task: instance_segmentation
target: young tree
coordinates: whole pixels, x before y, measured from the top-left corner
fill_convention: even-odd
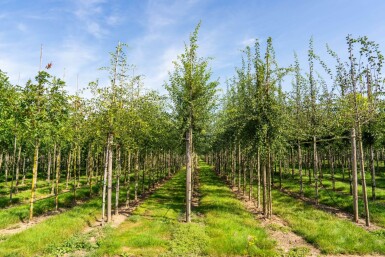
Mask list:
[[[198,57],[197,48],[198,33],[200,26],[200,22],[190,36],[189,45],[185,44],[185,52],[178,56],[178,60],[174,62],[174,71],[169,73],[169,81],[165,86],[169,93],[173,104],[174,112],[179,123],[181,131],[184,135],[186,142],[186,222],[190,222],[191,218],[192,184],[191,177],[192,179],[193,140],[193,134],[198,135],[204,128],[210,113],[215,104],[214,98],[218,82],[214,81],[210,81],[212,73],[208,67],[208,59]]]

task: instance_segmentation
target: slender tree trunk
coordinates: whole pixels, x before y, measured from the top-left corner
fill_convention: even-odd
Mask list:
[[[335,191],[335,171],[334,158],[334,154],[332,151],[331,153],[330,159],[331,165],[330,164],[331,169],[332,185],[332,190]]]
[[[371,171],[372,189],[372,200],[375,201],[376,199],[376,183],[375,172],[374,157],[374,153],[373,144],[371,144],[370,147],[370,165]],[[378,163],[378,161],[376,162]],[[377,165],[378,168],[378,164]]]
[[[76,163],[77,157],[77,147],[76,145],[73,151],[73,200],[74,206],[76,203],[76,196],[77,180],[77,167]]]
[[[134,167],[135,171],[135,182],[134,197],[134,201],[137,202],[138,200],[138,194],[139,178],[139,151],[138,149],[135,155],[135,162]]]
[[[255,167],[254,160],[253,162],[249,161],[250,162],[249,167],[249,200],[250,202],[252,198],[253,186],[253,179],[254,175],[253,172]]]
[[[49,182],[51,182],[51,169],[54,171],[56,171],[55,161],[56,155],[57,157],[56,152],[57,150],[56,141],[54,145],[54,150],[53,157],[52,157],[50,153],[49,159],[49,163],[50,161],[49,166],[50,166],[49,169],[50,177]],[[51,195],[54,195],[55,187],[55,179],[53,179],[51,185]],[[51,168],[51,164],[53,158],[53,167]]]
[[[367,192],[366,183],[365,172],[365,168],[363,146],[361,128],[359,123],[358,127],[359,139],[358,144],[359,142],[360,165],[362,189],[364,205],[365,213],[365,218],[366,226],[370,226],[370,216],[368,203]]]
[[[15,191],[16,195],[18,193],[19,179],[20,164],[21,158],[21,149],[22,149],[20,145],[18,149],[18,154],[16,166],[16,176]]]
[[[318,158],[317,151],[316,138],[317,137],[313,136],[313,146],[314,162],[313,166],[314,170],[315,188],[315,199],[317,206],[318,204],[319,197],[318,188],[318,174],[317,170],[318,166]]]
[[[14,188],[14,180],[16,160],[16,156],[17,142],[17,137],[15,134],[14,141],[14,145],[12,161],[12,172],[11,179],[10,196],[10,203],[12,203],[13,192]]]
[[[353,126],[351,134],[352,152],[352,158],[351,162],[352,170],[352,179],[353,199],[353,219],[357,224],[358,222],[358,190],[357,171],[357,154],[356,149],[357,151],[356,142],[356,136],[355,129]]]
[[[267,196],[268,200],[267,213],[267,218],[269,218],[270,219],[272,215],[272,192],[271,194],[272,176],[272,170],[271,159],[270,146],[268,146],[268,151],[267,169],[267,177],[266,181],[267,185]]]
[[[236,150],[234,146],[234,149],[231,150],[231,158],[232,162],[231,169],[232,182],[232,186],[234,187],[236,182],[236,177],[235,173],[236,169]]]
[[[61,149],[59,145],[57,152],[56,163],[56,175],[55,173],[56,181],[55,199],[55,209],[57,212],[58,208],[58,202],[59,188],[60,176],[61,158]],[[55,156],[54,157],[55,159]]]
[[[22,171],[23,175],[22,180],[22,185],[25,185],[26,171],[25,172],[26,159],[24,155],[23,156],[23,164]]]
[[[131,151],[128,151],[127,162],[127,178],[128,176],[126,187],[127,185],[126,196],[126,208],[129,208],[130,200],[130,187],[131,173],[130,175],[131,167]]]
[[[298,165],[300,180],[300,195],[303,195],[303,183],[302,166],[302,159],[301,146],[299,140],[298,141]]]
[[[35,195],[35,190],[36,182],[38,167],[38,161],[39,151],[40,141],[36,139],[35,144],[34,154],[33,161],[33,167],[32,174],[33,172],[31,188],[30,206],[29,217],[29,221],[32,221],[33,217],[33,211]]]
[[[111,222],[112,218],[112,159],[113,155],[112,151],[113,135],[111,132],[108,135],[108,142],[107,146],[108,156],[108,162],[107,181],[107,223]]]
[[[109,152],[108,147],[106,147],[105,152],[104,172],[103,179],[103,184],[102,201],[102,226],[104,226],[105,220],[105,214],[106,200],[107,178],[108,168],[108,164],[109,156],[108,158]],[[107,144],[108,146],[108,143]]]
[[[261,168],[260,151],[258,147],[257,150],[257,207],[259,210],[260,206],[260,202],[261,180]]]
[[[240,143],[238,143],[238,192],[240,192],[241,188],[241,156],[242,158],[241,154],[241,150]]]
[[[67,167],[66,185],[66,189],[68,189],[69,179],[70,181],[70,176],[71,160],[71,149],[68,154]]]
[[[262,167],[262,188],[263,192],[262,196],[263,214],[266,219],[267,215],[267,170],[266,165],[267,167],[266,158],[263,162]]]
[[[191,183],[192,175],[192,127],[191,124],[186,134],[186,221],[187,223],[191,222],[191,210],[192,190],[192,185]]]
[[[115,209],[115,215],[118,215],[119,213],[119,204],[120,188],[120,184],[121,166],[121,149],[119,145],[117,148],[116,166],[116,192]]]
[[[47,181],[50,182],[51,180],[51,162],[52,160],[51,151],[48,151],[48,160],[47,175]]]

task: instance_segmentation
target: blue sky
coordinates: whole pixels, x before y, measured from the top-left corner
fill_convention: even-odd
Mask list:
[[[162,86],[173,66],[172,63],[183,50],[184,44],[200,19],[202,23],[199,37],[200,55],[214,57],[211,63],[214,79],[220,78],[221,87],[225,88],[224,82],[234,74],[234,68],[240,64],[241,50],[247,45],[252,45],[254,39],[266,40],[268,36],[272,36],[278,61],[283,67],[293,62],[293,51],[297,52],[306,69],[306,55],[309,38],[314,37],[315,49],[321,56],[325,54],[326,42],[343,57],[346,53],[345,37],[349,34],[356,36],[365,35],[380,44],[381,50],[385,53],[385,1],[377,0],[358,1],[354,0],[294,0],[290,1],[264,0],[130,0],[0,0],[0,69],[8,73],[12,82],[23,85],[28,79],[35,76],[39,68],[40,45],[43,44],[43,66],[52,60],[53,66],[51,73],[59,77],[65,76],[69,91],[74,94],[78,80],[80,89],[97,78],[106,84],[108,74],[97,69],[109,64],[109,54],[120,41],[129,44],[128,61],[136,66],[135,73],[145,75],[144,83],[145,87],[165,92]],[[284,88],[290,89],[289,82]]]

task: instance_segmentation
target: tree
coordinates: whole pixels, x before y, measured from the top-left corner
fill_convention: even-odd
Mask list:
[[[198,33],[200,26],[200,22],[190,36],[189,45],[185,44],[185,52],[178,56],[178,60],[174,62],[174,71],[169,73],[169,81],[165,86],[169,93],[173,104],[173,110],[181,132],[183,133],[186,141],[186,222],[191,222],[192,179],[193,140],[193,134],[198,135],[204,128],[207,123],[210,113],[215,104],[214,98],[216,91],[217,81],[210,81],[212,73],[208,67],[208,58],[199,58],[197,52],[198,46],[197,42],[198,38]]]

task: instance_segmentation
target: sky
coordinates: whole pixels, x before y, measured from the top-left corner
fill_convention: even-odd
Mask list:
[[[108,83],[108,74],[98,69],[109,65],[109,53],[114,50],[119,41],[128,44],[127,54],[129,63],[135,65],[135,74],[145,76],[143,81],[145,88],[158,90],[162,93],[166,93],[163,85],[173,67],[172,63],[184,50],[184,44],[188,42],[190,34],[198,23],[202,22],[198,40],[200,56],[213,58],[210,62],[214,80],[219,79],[221,89],[226,87],[225,82],[234,75],[236,67],[240,67],[241,51],[248,45],[252,46],[256,38],[263,42],[272,37],[277,59],[280,65],[284,67],[293,63],[293,52],[297,53],[305,71],[309,39],[313,36],[315,50],[321,57],[326,55],[325,45],[327,44],[341,56],[346,56],[346,37],[349,33],[355,36],[366,36],[380,44],[380,49],[385,53],[385,1],[381,0],[290,0],[136,0],[0,0],[0,69],[6,72],[13,84],[24,85],[28,79],[34,78],[39,70],[41,45],[43,66],[52,61],[50,73],[65,80],[70,93],[87,86],[89,82],[99,79],[101,83]],[[284,89],[290,90],[290,82],[284,84]]]

